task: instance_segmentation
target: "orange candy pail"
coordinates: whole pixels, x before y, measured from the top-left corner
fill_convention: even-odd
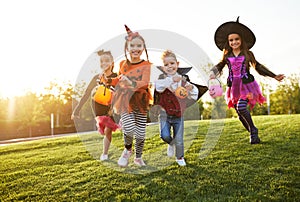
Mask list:
[[[112,97],[112,93],[110,89],[102,85],[98,86],[94,95],[94,99],[97,103],[105,105],[109,105],[111,102]]]

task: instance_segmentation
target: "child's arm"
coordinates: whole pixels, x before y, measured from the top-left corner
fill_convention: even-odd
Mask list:
[[[79,118],[79,113],[82,107],[87,101],[90,97],[93,90],[97,85],[97,83],[98,75],[94,76],[88,85],[86,89],[77,106],[74,108],[71,118],[72,120],[75,117]]]
[[[280,81],[286,77],[282,74],[275,75],[277,74],[275,74],[263,65],[256,61],[256,66],[255,68],[257,72],[261,75],[266,76],[268,76],[277,80],[278,81]]]
[[[275,75],[277,74],[275,74],[266,67],[258,62],[255,58],[253,52],[249,51],[250,55],[252,56],[255,61],[256,65],[255,63],[255,68],[258,73],[263,76],[268,76],[277,80],[280,81],[284,78],[286,77],[282,74]]]
[[[221,75],[223,69],[226,64],[226,60],[223,60],[221,61],[211,69],[209,77],[212,79],[216,78],[216,77]]]
[[[173,79],[170,77],[162,78],[161,75],[159,79],[155,81],[155,87],[156,91],[160,93],[164,91],[166,88],[170,87],[173,82]]]

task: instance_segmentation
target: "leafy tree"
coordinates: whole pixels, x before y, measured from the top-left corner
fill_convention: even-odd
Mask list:
[[[26,96],[17,97],[16,99],[16,103],[15,107],[17,108],[16,113],[16,120],[19,120],[21,124],[19,129],[27,128],[29,133],[29,137],[33,136],[32,135],[32,128],[39,125],[39,123],[49,119],[50,118],[46,115],[38,96],[34,93],[30,92],[25,95]]]
[[[199,102],[193,104],[193,105],[186,109],[186,110],[184,114],[184,119],[187,120],[197,120],[201,119],[203,111],[204,111],[203,103],[202,100],[197,101]]]
[[[46,113],[50,115],[52,112],[55,116],[56,122],[56,126],[63,126],[72,124],[72,122],[70,119],[72,111],[72,96],[74,95],[74,91],[73,86],[69,83],[63,83],[63,85],[61,85],[54,81],[51,81],[48,87],[45,87],[45,93],[39,96],[44,109]]]
[[[300,92],[299,83],[300,79],[299,75],[294,74],[287,78],[282,82],[279,84],[275,92],[270,94],[270,100],[271,104],[270,108],[271,114],[295,114],[300,113]]]

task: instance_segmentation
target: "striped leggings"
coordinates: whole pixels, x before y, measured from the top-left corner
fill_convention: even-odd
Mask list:
[[[246,100],[240,99],[235,107],[236,110],[238,114],[239,118],[243,125],[249,132],[255,130],[257,130],[255,126],[254,125],[251,115],[247,108],[248,100]]]
[[[133,111],[135,112],[127,113],[122,113],[121,116],[122,127],[124,139],[125,148],[130,149],[132,148],[133,140],[134,135],[136,140],[135,144],[135,148],[136,158],[141,158],[145,140],[146,129],[147,115],[148,114],[146,114],[141,113]]]

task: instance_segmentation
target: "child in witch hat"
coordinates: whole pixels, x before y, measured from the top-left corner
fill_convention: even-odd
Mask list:
[[[151,65],[152,65],[149,61],[144,38],[137,32],[133,32],[125,25],[127,33],[124,50],[126,59],[120,62],[119,76],[116,78],[110,79],[106,82],[116,86],[112,102],[114,113],[120,114],[121,118],[124,141],[124,149],[118,161],[118,165],[125,168],[129,163],[129,159],[133,152],[132,146],[133,144],[133,139],[135,136],[135,156],[134,163],[139,166],[144,166],[146,165],[142,158],[142,154],[144,146],[146,130],[147,116],[149,108],[149,103],[152,98],[149,88]],[[141,59],[141,56],[145,52],[148,60]],[[127,58],[127,52],[130,56],[130,59]]]
[[[245,128],[250,132],[250,143],[255,144],[260,143],[260,139],[258,135],[258,130],[254,124],[250,113],[246,106],[249,105],[251,110],[256,103],[262,104],[266,100],[262,94],[259,86],[250,72],[250,67],[253,67],[261,76],[268,76],[280,81],[286,77],[282,74],[276,75],[256,60],[253,53],[250,50],[255,43],[256,39],[254,34],[246,25],[239,23],[239,16],[236,21],[232,21],[224,23],[217,28],[214,38],[216,46],[223,52],[223,57],[221,61],[213,67],[209,78],[214,78],[221,74],[223,68],[226,64],[229,70],[229,74],[227,80],[227,86],[225,99],[229,108],[235,108],[240,120]]]
[[[184,144],[183,140],[184,130],[184,121],[183,116],[185,109],[198,100],[208,89],[206,86],[202,86],[189,82],[189,77],[185,74],[192,68],[178,68],[179,63],[177,60],[176,56],[171,50],[167,50],[163,53],[162,58],[164,66],[159,68],[165,73],[160,75],[158,79],[155,83],[155,92],[154,94],[155,100],[154,104],[160,106],[159,114],[160,134],[161,137],[164,142],[168,143],[167,156],[172,157],[176,152],[176,161],[181,167],[186,165],[184,157]],[[171,128],[173,128],[173,137],[172,135]]]

